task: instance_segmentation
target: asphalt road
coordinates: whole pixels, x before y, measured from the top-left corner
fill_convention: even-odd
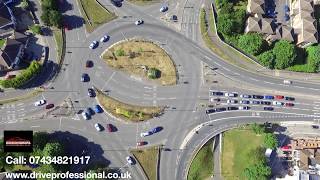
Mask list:
[[[68,16],[67,21],[72,30],[66,31],[67,43],[67,52],[62,70],[55,81],[47,85],[54,87],[31,99],[9,105],[1,106],[0,112],[2,116],[0,120],[1,130],[8,129],[27,129],[53,131],[58,130],[71,132],[80,135],[101,146],[101,151],[92,148],[92,153],[96,158],[98,153],[110,161],[112,167],[123,167],[134,174],[134,179],[143,179],[141,168],[134,166],[128,166],[125,161],[125,157],[129,154],[128,149],[135,148],[137,141],[147,141],[149,145],[162,144],[172,151],[162,151],[160,166],[160,179],[184,179],[188,163],[194,150],[209,138],[231,126],[252,122],[304,120],[314,121],[319,113],[319,104],[317,100],[319,96],[320,85],[311,83],[294,81],[292,85],[284,85],[283,80],[259,75],[229,64],[216,56],[202,46],[201,39],[199,35],[198,18],[200,3],[194,0],[163,2],[169,4],[169,13],[178,15],[182,22],[180,27],[163,20],[164,14],[159,12],[159,4],[146,7],[140,7],[124,2],[122,8],[114,8],[109,1],[99,1],[104,5],[117,13],[119,18],[100,27],[92,33],[86,33],[76,1],[67,0],[71,8],[64,13]],[[109,68],[99,57],[102,52],[112,44],[124,39],[129,39],[136,37],[155,41],[170,54],[177,66],[179,81],[176,86],[165,87],[156,85],[144,80],[135,78]],[[290,108],[278,108],[273,112],[262,112],[262,106],[252,106],[251,110],[246,112],[240,111],[217,113],[207,116],[197,103],[199,96],[208,96],[208,89],[204,90],[201,84],[201,75],[200,60],[217,69],[216,72],[234,83],[234,89],[213,88],[220,90],[236,91],[240,93],[247,87],[255,87],[249,93],[266,94],[264,93],[292,95],[296,97],[295,106]],[[163,116],[143,123],[132,124],[120,122],[105,114],[97,114],[89,121],[83,120],[79,115],[75,114],[70,117],[46,117],[42,119],[31,118],[46,111],[42,107],[33,107],[34,101],[44,98],[49,102],[59,105],[69,98],[73,103],[75,112],[97,104],[96,99],[87,97],[87,89],[92,86],[108,91],[111,96],[126,102],[143,105],[165,105],[169,107]],[[108,123],[112,123],[119,130],[113,133],[96,132],[93,125],[98,122],[104,126]],[[200,129],[199,133],[188,140],[186,145],[193,148],[181,148],[181,144],[185,144],[185,139],[193,128],[204,122],[210,122],[210,124]],[[107,43],[100,43],[97,49],[91,50],[87,47],[94,40],[99,40],[105,33],[111,37]],[[141,138],[139,134],[157,126],[163,126],[163,131],[148,137]],[[90,82],[84,83],[80,81],[81,73],[89,73]],[[93,68],[85,68],[85,60],[91,60],[95,63]],[[133,22],[138,19],[142,19],[146,22],[140,26],[135,26]],[[224,101],[218,106],[228,106]],[[49,44],[50,49],[53,50],[53,44]],[[188,80],[188,84],[181,83]]]

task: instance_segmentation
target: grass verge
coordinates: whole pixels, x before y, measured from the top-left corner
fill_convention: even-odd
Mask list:
[[[60,58],[62,53],[63,43],[62,30],[60,29],[53,29],[53,34],[55,39],[57,50],[58,57]]]
[[[262,146],[264,141],[263,136],[259,136],[257,135],[249,129],[234,129],[229,131],[228,131],[223,134],[223,138],[222,161],[221,159],[222,167],[222,174],[226,180],[244,179],[243,173],[246,168],[251,165],[255,163],[253,158],[251,155],[254,150]]]
[[[213,176],[213,151],[212,147],[213,145],[213,141],[210,141],[206,143],[197,154],[193,160],[190,167],[187,180],[203,180],[209,178],[212,174]]]
[[[159,154],[159,146],[154,146],[156,147],[152,147],[144,149],[137,149],[129,151],[133,154],[133,155],[144,171],[146,175],[149,180],[157,180],[157,169]]]
[[[158,83],[162,85],[175,85],[177,81],[177,77],[176,70],[175,66],[169,55],[161,48],[157,45],[151,42],[140,40],[130,40],[118,44],[109,49],[102,54],[102,57],[107,64],[111,67],[115,69],[123,71],[129,74],[136,75],[144,78],[148,78],[148,69],[154,68],[159,70],[159,74],[157,78],[152,80],[149,78],[152,81]]]
[[[78,0],[79,3],[81,7],[80,6],[80,11],[81,9],[83,15],[86,22],[85,27],[86,25],[86,30],[89,32],[93,32],[97,27],[112,20],[116,18],[116,15],[98,4],[96,0]]]
[[[34,90],[31,92],[24,95],[13,98],[8,99],[4,99],[0,100],[0,104],[7,104],[15,102],[22,100],[25,100],[33,97],[38,95],[39,94],[43,92],[43,90],[41,89],[37,89],[35,90]]]
[[[2,47],[6,41],[5,39],[0,39],[0,48],[2,48]]]
[[[118,118],[134,122],[144,121],[160,115],[163,113],[164,109],[163,107],[141,106],[133,105],[122,102],[116,99],[109,96],[98,90],[96,90],[97,94],[97,98],[99,102],[107,112]]]
[[[149,5],[154,3],[158,3],[162,1],[159,0],[128,0],[129,2],[134,4],[142,6]]]

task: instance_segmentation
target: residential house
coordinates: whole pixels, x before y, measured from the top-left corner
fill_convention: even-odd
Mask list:
[[[7,4],[9,1],[0,0],[0,29],[3,28],[10,26],[11,26],[15,27],[16,23],[16,20],[14,16],[12,11],[11,10],[7,5]]]

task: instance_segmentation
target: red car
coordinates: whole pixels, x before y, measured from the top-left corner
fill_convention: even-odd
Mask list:
[[[294,104],[292,103],[285,103],[285,106],[290,107],[294,106]]]
[[[86,67],[88,68],[92,67],[93,63],[93,62],[89,60],[87,61],[86,62]]]
[[[54,104],[48,104],[48,106],[47,104],[45,108],[47,109],[50,109],[54,107]]]
[[[283,99],[285,97],[281,95],[277,95],[276,94],[275,99]]]
[[[108,132],[112,132],[113,130],[112,124],[107,124],[106,129],[107,127]]]
[[[141,142],[137,142],[137,146],[142,146],[147,144],[147,142],[145,141],[139,141]]]

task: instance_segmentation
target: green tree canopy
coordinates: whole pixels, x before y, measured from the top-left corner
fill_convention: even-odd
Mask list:
[[[57,4],[56,0],[41,0],[41,4],[43,9],[49,9],[56,10],[57,8]]]
[[[236,25],[234,21],[230,16],[230,14],[220,14],[218,17],[217,27],[218,31],[219,32],[223,34],[223,35],[227,35],[227,36],[231,35],[235,28],[235,24]]]
[[[265,132],[265,129],[264,125],[259,125],[261,124],[253,123],[255,124],[251,124],[251,127],[254,133],[257,134],[261,134]]]
[[[278,145],[278,141],[276,135],[272,133],[266,133],[264,139],[264,144],[266,148],[275,149]]]
[[[308,54],[307,58],[307,62],[312,72],[317,72],[319,70],[320,60],[320,45],[316,45],[318,46],[311,46],[307,47],[307,54]]]
[[[62,22],[62,16],[60,12],[56,10],[50,10],[49,12],[49,16],[50,24],[56,27],[60,27]]]
[[[50,157],[58,156],[62,156],[64,153],[64,148],[60,143],[54,142],[56,143],[47,143],[44,148],[43,151],[43,155],[46,156],[52,156]]]
[[[273,51],[269,50],[270,51],[266,51],[259,55],[258,58],[259,62],[264,66],[269,68],[272,69],[274,68],[275,58],[274,53],[273,55]]]
[[[247,180],[264,180],[268,179],[268,178],[271,174],[271,168],[266,165],[266,163],[262,162],[258,162],[258,163],[251,165],[244,170],[244,174]]]
[[[262,36],[256,33],[248,33],[250,34],[245,34],[240,36],[238,42],[239,49],[240,48],[247,53],[253,55],[257,55],[261,53],[265,48],[267,46],[265,41],[262,37]]]
[[[41,34],[42,30],[41,32],[41,26],[37,25],[33,25],[28,28],[35,34]]]
[[[288,41],[284,40],[279,40],[281,41],[276,42],[274,48],[273,47],[273,52],[275,56],[276,60],[275,61],[275,68],[278,69],[284,69],[290,66],[294,63],[295,59],[297,56],[297,54],[295,46]]]
[[[42,150],[45,146],[48,141],[49,137],[49,135],[45,132],[35,132],[33,136],[33,140],[34,146],[35,149],[39,149]]]

